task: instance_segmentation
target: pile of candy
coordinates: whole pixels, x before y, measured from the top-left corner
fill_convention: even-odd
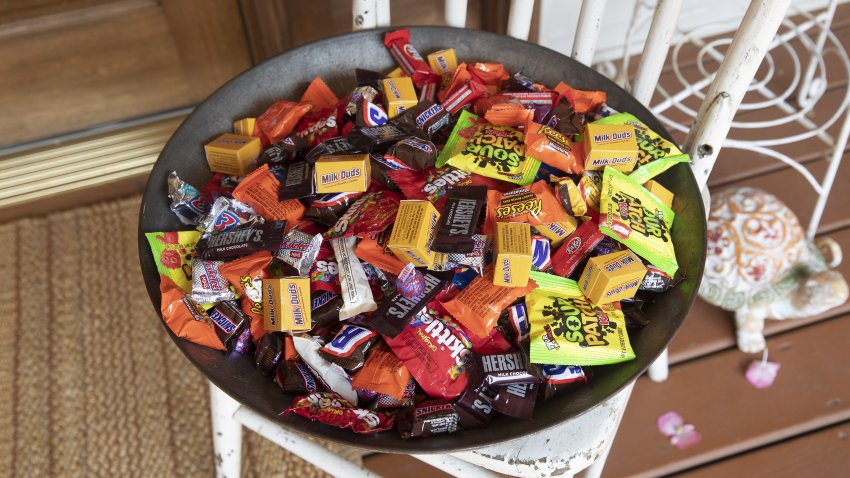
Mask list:
[[[550,89],[497,63],[457,64],[454,50],[441,50],[423,59],[409,42],[408,30],[388,33],[384,42],[401,67],[387,75],[357,69],[357,87],[340,100],[320,78],[315,78],[299,101],[277,100],[260,117],[238,119],[233,128],[204,146],[213,177],[200,191],[172,173],[167,182],[173,211],[192,230],[147,233],[161,277],[162,315],[169,328],[182,338],[229,353],[253,354],[258,370],[297,398],[284,413],[294,413],[360,433],[374,433],[396,427],[405,438],[487,426],[495,413],[530,420],[536,401],[546,400],[587,379],[588,367],[634,359],[627,328],[646,325],[640,307],[681,278],[670,235],[673,195],[651,178],[689,158],[630,114],[617,112],[605,104],[605,92],[575,90],[563,82]]]

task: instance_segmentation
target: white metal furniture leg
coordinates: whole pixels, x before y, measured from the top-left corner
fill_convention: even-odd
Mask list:
[[[216,474],[217,478],[239,478],[241,471],[242,426],[234,417],[234,413],[240,408],[240,404],[216,386],[210,381],[210,393],[211,415]]]
[[[647,371],[649,378],[653,381],[658,383],[663,382],[667,379],[669,374],[668,354],[668,350],[666,347],[661,354],[650,366]]]

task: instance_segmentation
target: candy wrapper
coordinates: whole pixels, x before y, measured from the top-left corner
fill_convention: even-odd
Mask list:
[[[565,365],[602,365],[632,360],[635,356],[630,345],[624,318],[618,303],[595,306],[588,301],[550,290],[538,289],[526,296],[525,300],[531,325],[530,340],[530,356],[533,363]]]
[[[552,270],[555,274],[566,277],[572,274],[578,266],[594,249],[599,243],[603,240],[604,236],[595,223],[590,220],[581,224],[560,246],[551,257],[552,265]]]
[[[251,319],[239,310],[238,305],[232,302],[224,301],[215,306],[208,311],[208,315],[215,327],[217,335],[228,351],[237,351],[241,353],[247,353],[252,345],[251,340],[250,333],[241,341],[243,333],[250,326]]]
[[[566,177],[564,178],[558,178],[554,186],[556,197],[566,212],[572,216],[583,216],[587,214],[587,205],[578,188],[571,178]]]
[[[284,341],[283,334],[278,332],[273,332],[265,335],[258,341],[254,356],[256,365],[259,372],[263,375],[270,375],[278,366],[283,359],[284,351]]]
[[[494,387],[497,394],[493,402],[493,408],[498,412],[505,415],[520,419],[529,420],[533,417],[533,412],[537,397],[542,387],[540,384],[524,383],[516,383],[509,385]]]
[[[268,267],[272,260],[272,254],[266,251],[262,251],[223,264],[218,268],[224,278],[229,281],[239,294],[242,311],[251,318],[251,334],[255,340],[259,340],[266,332],[263,325],[262,279],[269,277]]]
[[[391,429],[395,422],[395,417],[379,412],[358,408],[349,401],[335,393],[327,392],[318,392],[296,398],[290,407],[281,414],[295,413],[311,420],[341,428],[348,428],[358,434],[370,434]]]
[[[476,115],[463,110],[436,164],[439,167],[447,164],[476,174],[522,185],[530,184],[535,177],[540,165],[539,161],[525,154],[524,134],[512,127],[491,125],[478,119]]]
[[[547,400],[564,392],[569,389],[571,384],[582,383],[587,383],[587,378],[582,368],[578,366],[560,365],[543,365],[541,368],[544,380],[543,395],[543,400]]]
[[[306,365],[302,363],[288,360],[282,360],[275,371],[275,382],[285,393],[292,394],[311,394],[317,392],[320,387],[317,381]]]
[[[489,266],[484,269],[484,274],[475,279],[456,297],[444,304],[445,309],[471,333],[483,338],[489,335],[498,320],[501,311],[517,299],[531,292],[536,286],[535,281],[529,280],[527,287],[506,287],[494,285],[492,281],[493,267]]]
[[[475,241],[474,237],[479,231],[483,220],[487,197],[487,188],[482,186],[453,187],[448,196],[446,205],[440,220],[437,233],[431,247],[434,251],[448,253],[468,253],[473,251],[475,247]]]
[[[275,221],[249,227],[231,230],[212,235],[208,234],[203,236],[195,246],[195,251],[198,257],[205,260],[225,260],[261,251],[275,251],[280,247],[287,221]]]
[[[171,201],[171,209],[181,222],[188,225],[197,225],[209,209],[210,205],[197,189],[190,184],[181,180],[178,176],[176,172],[170,172],[168,179],[168,196]]]
[[[172,232],[150,232],[145,234],[149,244],[159,273],[169,278],[184,292],[189,292],[192,288],[192,272],[193,250],[200,237],[200,233],[196,231],[176,231]]]
[[[395,408],[414,405],[417,388],[415,380],[410,379],[405,387],[401,398],[397,398],[386,394],[380,393],[377,394],[374,400],[373,406],[377,409],[384,409]]]
[[[411,379],[410,371],[398,357],[383,344],[374,348],[368,356],[364,365],[352,378],[352,388],[356,390],[371,390],[400,400],[404,398],[405,392]]]
[[[198,225],[198,229],[206,233],[216,233],[230,230],[240,226],[252,225],[260,220],[255,211],[248,205],[227,197],[221,196],[216,199],[212,205],[207,215],[202,219]]]
[[[364,193],[358,192],[347,192],[343,193],[331,193],[318,196],[310,205],[303,217],[317,222],[328,227],[333,227],[352,203]]]
[[[225,346],[218,337],[210,317],[202,307],[188,296],[172,281],[166,276],[160,274],[161,308],[161,313],[164,321],[171,331],[177,336],[198,344],[219,350],[226,350]]]
[[[362,313],[374,311],[378,308],[368,284],[365,271],[354,253],[354,244],[357,238],[351,237],[333,239],[330,241],[338,264],[339,277],[344,305],[340,311],[339,320],[345,320]]]
[[[559,170],[569,174],[579,174],[584,170],[583,155],[580,151],[580,146],[574,144],[568,137],[556,130],[532,121],[528,123],[525,132],[526,155],[530,156]]]
[[[372,190],[359,197],[346,211],[335,224],[332,229],[325,233],[326,238],[331,239],[340,237],[365,236],[381,232],[392,223],[398,211],[398,204],[402,197],[398,193],[381,188],[376,190]]]
[[[395,290],[389,297],[384,300],[366,323],[387,338],[397,337],[402,331],[406,330],[413,317],[423,309],[428,302],[451,283],[453,272],[439,272],[427,271],[423,277],[423,292],[414,298],[405,297],[401,290]]]
[[[493,402],[496,392],[489,388],[484,386],[471,386],[454,402],[453,407],[459,418],[459,423],[463,429],[470,429],[483,428],[489,424],[494,414]]]
[[[620,242],[670,276],[674,276],[678,269],[678,265],[671,237],[670,229],[674,220],[674,212],[656,197],[629,177],[612,168],[605,167],[601,196],[600,223],[599,229],[603,233]]]
[[[403,411],[398,418],[398,427],[402,438],[407,439],[414,437],[426,437],[437,434],[456,432],[459,427],[460,417],[454,409],[452,404],[444,400],[428,400]]]
[[[293,160],[296,154],[307,148],[307,141],[296,135],[291,135],[271,145],[260,154],[259,164],[268,164],[272,167],[286,164]]]
[[[663,138],[655,132],[651,130],[643,123],[634,116],[628,113],[618,113],[596,121],[600,124],[625,124],[634,126],[638,148],[638,156],[634,171],[629,176],[638,184],[642,184],[660,174],[676,164],[690,162],[690,157],[682,152],[675,144]]]
[[[271,221],[286,220],[290,224],[295,224],[305,214],[305,207],[300,201],[293,199],[281,201],[279,197],[281,186],[280,182],[269,169],[268,165],[263,165],[245,178],[233,192],[234,198],[248,205],[266,220]]]
[[[399,187],[407,199],[429,200],[439,210],[443,210],[448,192],[455,187],[468,186],[486,186],[490,189],[505,191],[512,189],[515,185],[470,173],[447,165],[447,167],[427,168],[421,171],[404,169],[388,172],[389,176]]]
[[[450,124],[451,120],[451,116],[441,105],[428,101],[421,101],[417,105],[408,109],[394,121],[413,132],[417,131],[429,138],[431,138],[439,131]],[[430,164],[433,165],[433,159]]]
[[[275,255],[279,259],[293,268],[299,276],[304,277],[310,276],[310,272],[317,257],[323,240],[321,234],[310,235],[295,227],[285,237]]]
[[[355,250],[355,254],[358,258],[394,275],[399,275],[406,264],[398,259],[387,246],[387,242],[390,234],[390,229],[386,229],[384,232],[371,235],[361,240],[357,245]]]
[[[200,303],[212,303],[227,300],[234,300],[237,296],[230,288],[230,282],[220,273],[220,268],[223,262],[219,261],[208,261],[197,259],[193,262],[192,298]]]
[[[302,117],[312,110],[312,105],[308,103],[295,103],[290,101],[280,100],[274,103],[262,114],[256,120],[256,126],[267,140],[266,144],[275,143],[283,139],[292,132]]]
[[[530,324],[528,317],[527,309],[524,302],[521,302],[510,306],[502,311],[498,320],[498,329],[503,331],[505,336],[517,345],[520,345],[528,341],[530,330]]]
[[[319,354],[328,361],[336,364],[347,370],[353,371],[358,369],[364,365],[366,355],[373,345],[380,340],[377,333],[364,327],[350,324],[343,324],[343,325],[332,340],[319,349]]]
[[[551,189],[542,179],[529,187],[521,187],[503,194],[496,191],[488,191],[487,221],[485,227],[485,232],[492,233],[495,229],[495,222],[520,222],[527,223],[533,226],[539,226],[543,224],[570,220],[557,200]]]
[[[413,264],[408,263],[397,276],[395,284],[397,290],[404,298],[416,301],[420,300],[425,295],[425,278],[423,274],[417,270]]]
[[[329,389],[354,404],[358,403],[357,394],[352,388],[347,373],[340,366],[326,360],[319,352],[321,345],[317,340],[309,336],[294,335],[292,339],[294,348],[303,361],[322,382],[327,385]]]
[[[394,338],[385,337],[387,343],[398,358],[403,362],[417,382],[429,396],[452,399],[464,392],[468,381],[465,369],[470,351],[470,342],[460,330],[449,322],[437,317],[434,310],[426,310],[417,314],[413,322]]]
[[[421,170],[434,165],[437,154],[437,147],[430,141],[411,136],[403,139],[392,146],[388,151],[387,155],[398,161],[407,168]]]

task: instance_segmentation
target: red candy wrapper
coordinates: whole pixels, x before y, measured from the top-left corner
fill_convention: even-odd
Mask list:
[[[567,277],[574,272],[576,268],[583,259],[588,256],[591,252],[602,240],[605,236],[600,232],[597,225],[593,221],[588,221],[581,224],[561,245],[551,256],[552,272],[563,277]]]
[[[441,212],[444,208],[447,194],[452,188],[460,186],[476,186],[481,185],[486,186],[490,189],[503,192],[514,189],[516,185],[464,171],[450,166],[437,168],[429,167],[422,170],[401,169],[387,173],[390,177],[400,188],[406,199],[428,200],[433,203],[436,209]]]
[[[358,408],[334,392],[317,392],[307,395],[297,397],[288,409],[284,410],[281,414],[295,413],[314,421],[341,428],[350,428],[353,432],[361,434],[370,434],[391,429],[395,421],[395,417],[384,413]]]
[[[327,239],[356,236],[364,237],[381,232],[394,221],[397,213],[399,201],[404,198],[396,192],[378,187],[373,184],[370,191],[357,199],[339,219],[331,230],[324,234]]]
[[[429,396],[447,399],[452,399],[463,393],[468,383],[466,367],[471,345],[465,334],[452,324],[436,317],[433,310],[426,309],[415,316],[413,322],[394,338],[385,337],[386,342],[398,357],[407,367],[413,377]]]
[[[410,31],[407,29],[401,29],[385,34],[384,43],[401,68],[407,76],[410,76],[413,82],[417,87],[421,88],[427,83],[440,84],[442,77],[432,71],[428,64],[410,42]]]
[[[323,241],[320,246],[316,259],[313,263],[310,270],[311,287],[311,295],[320,291],[324,291],[339,295],[341,292],[338,273],[338,265],[332,248],[329,241]]]

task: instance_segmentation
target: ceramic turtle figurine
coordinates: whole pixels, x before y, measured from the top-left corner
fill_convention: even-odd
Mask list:
[[[827,238],[817,240],[817,245],[807,240],[796,216],[775,196],[756,188],[732,188],[712,196],[707,229],[707,258],[699,295],[709,303],[735,312],[737,329],[737,342],[740,350],[751,353],[762,351],[765,346],[763,331],[765,318],[780,319],[814,316],[845,302],[848,296],[848,285],[840,273],[832,269],[841,262],[841,250],[834,240]]]

